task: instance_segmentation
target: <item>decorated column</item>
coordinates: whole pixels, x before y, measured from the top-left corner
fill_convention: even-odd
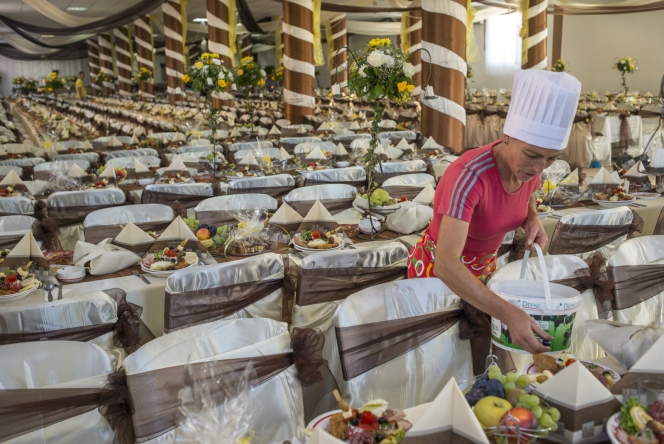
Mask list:
[[[435,98],[422,98],[422,114],[421,131],[424,136],[433,138],[439,144],[459,153],[464,147],[465,119],[464,99],[467,68],[465,59],[466,49],[466,25],[467,19],[466,0],[422,0],[422,47],[431,54],[432,79],[431,84]],[[429,71],[429,56],[423,51],[422,58],[422,80],[424,88]],[[433,96],[425,92],[425,96]]]
[[[348,78],[348,71],[346,70],[347,56],[347,50],[343,47],[347,46],[347,38],[346,19],[345,15],[339,19],[330,23],[330,31],[327,37],[328,48],[333,51],[329,51],[329,59],[328,63],[331,79],[333,83],[338,83],[342,89],[347,86]]]
[[[153,35],[151,18],[147,16],[137,18],[134,23],[138,68],[145,68],[149,70],[154,80],[153,43]],[[147,98],[154,98],[153,82],[140,81],[139,86],[143,96]]]
[[[251,34],[245,34],[247,35],[243,36],[240,42],[240,48],[241,58],[248,57],[253,57],[252,45]]]
[[[422,75],[422,66],[421,62],[422,56],[422,51],[416,51],[422,47],[422,9],[409,12],[409,26],[408,30],[410,37],[410,47],[409,51],[412,55],[410,62],[415,67],[415,73],[413,76],[413,80],[415,87],[412,93],[413,96],[417,96],[421,93]]]
[[[234,0],[207,0],[207,10],[208,30],[209,34],[208,41],[208,51],[219,54],[223,63],[230,69],[233,65],[232,61],[234,53],[229,45],[231,41],[229,31],[230,27],[229,22],[229,14],[232,8],[233,16],[235,13]],[[232,96],[227,93],[213,95],[213,107],[218,109],[224,106],[232,106]]]
[[[117,62],[119,89],[120,94],[124,96],[130,96],[132,92],[132,83],[131,79],[132,75],[130,46],[129,43],[129,27],[125,26],[114,29],[115,47]]]
[[[90,78],[92,89],[91,91],[92,95],[100,95],[102,91],[102,87],[96,83],[96,78],[100,68],[99,53],[99,47],[97,42],[93,39],[87,39],[87,43],[89,64]]]
[[[548,0],[527,0],[528,9],[522,12],[522,28],[521,32],[522,42],[522,69],[546,69],[548,64],[547,51],[547,37],[548,33],[547,24],[547,14]]]
[[[181,95],[175,93],[184,90],[184,84],[181,79],[186,69],[184,55],[181,16],[181,4],[180,0],[167,0],[162,5],[162,9],[164,21],[165,47],[166,61],[167,91],[170,104],[173,104],[181,99]]]
[[[299,124],[303,123],[305,115],[313,115],[315,106],[314,89],[315,69],[313,63],[313,44],[314,40],[313,29],[313,0],[283,0],[283,15],[282,32],[284,47],[283,59],[284,73],[284,88],[283,92],[285,104],[286,118],[294,124]]]
[[[113,63],[111,41],[111,35],[104,33],[106,34],[99,34],[98,37],[99,54],[100,62],[100,71],[110,77],[116,77],[113,68]],[[107,96],[115,93],[115,84],[109,81],[104,81],[102,86],[104,95]]]

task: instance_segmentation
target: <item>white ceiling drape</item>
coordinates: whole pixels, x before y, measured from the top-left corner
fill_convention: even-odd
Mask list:
[[[60,9],[46,0],[23,0],[24,3],[43,15],[59,23],[69,27],[82,26],[99,20],[102,18],[96,17],[81,17],[70,14]]]

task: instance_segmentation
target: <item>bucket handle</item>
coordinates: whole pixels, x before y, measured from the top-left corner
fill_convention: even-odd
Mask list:
[[[551,299],[551,293],[547,270],[544,261],[544,255],[542,251],[540,246],[536,243],[533,244],[538,255],[544,286],[545,298],[545,303],[547,310],[553,310],[553,305]],[[526,249],[522,263],[520,275],[520,280],[524,280],[528,262],[530,251]]]

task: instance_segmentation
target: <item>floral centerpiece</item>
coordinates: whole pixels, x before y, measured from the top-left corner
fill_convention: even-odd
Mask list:
[[[191,86],[193,91],[205,97],[205,107],[208,111],[208,116],[211,132],[210,137],[210,141],[213,146],[213,151],[217,152],[214,137],[216,133],[217,121],[217,114],[218,110],[212,106],[212,94],[224,92],[233,83],[233,76],[230,70],[225,66],[220,58],[219,54],[206,52],[202,54],[198,60],[193,64],[189,73],[185,74],[181,77],[182,81],[187,85]]]
[[[144,67],[140,67],[137,73],[136,78],[138,81],[149,82],[152,80],[152,73],[148,68]]]
[[[266,72],[255,62],[251,56],[241,58],[240,64],[235,70],[235,80],[234,84],[245,92],[245,95],[248,99],[249,92],[253,89],[263,87],[266,82]],[[249,112],[249,126],[253,131],[253,125],[254,109],[253,102],[247,101]]]
[[[53,70],[45,81],[44,86],[48,92],[56,91],[64,88],[64,83],[62,78],[58,76],[58,73]]]
[[[101,85],[105,82],[109,82],[113,83],[116,79],[112,76],[102,71],[99,71],[94,82]]]
[[[402,104],[408,101],[414,88],[412,76],[416,73],[414,66],[408,62],[408,57],[399,46],[395,45],[387,38],[377,38],[371,40],[366,48],[358,52],[357,56],[349,51],[354,60],[349,67],[348,89],[356,96],[373,102],[374,113],[370,133],[371,137],[369,147],[363,159],[368,180],[368,187],[367,194],[370,198],[378,186],[373,181],[373,176],[377,169],[382,172],[382,165],[380,156],[375,152],[379,143],[377,135],[380,130],[379,124],[383,112],[381,101],[385,98]],[[338,84],[333,86],[334,95],[340,95],[340,89]],[[371,217],[371,205],[369,205],[369,214]]]
[[[14,77],[12,82],[14,85],[21,86],[24,84],[25,80],[26,79],[22,76],[16,76],[18,77]]]
[[[63,77],[63,81],[64,87],[65,89],[69,90],[75,87],[75,83],[78,78],[77,76],[72,75]]]
[[[636,71],[638,71],[637,61],[632,59],[629,55],[627,57],[620,59],[616,58],[612,69],[617,69],[621,74],[622,81],[621,83],[624,89],[625,96],[628,94],[629,88],[626,82],[626,74],[632,74]]]
[[[554,65],[552,67],[552,71],[557,72],[564,72],[568,71],[567,65],[566,64],[562,59],[558,59]]]
[[[283,81],[284,75],[284,68],[285,67],[281,66],[273,70],[270,77],[271,80],[280,83]]]
[[[37,80],[32,77],[27,78],[29,79],[25,79],[24,84],[23,82],[22,86],[26,91],[33,91],[37,89]]]

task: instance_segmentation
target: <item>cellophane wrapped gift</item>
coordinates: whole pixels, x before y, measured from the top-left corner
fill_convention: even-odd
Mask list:
[[[280,231],[278,227],[264,224],[268,217],[268,213],[266,209],[260,208],[243,208],[240,204],[241,194],[231,204],[230,214],[238,221],[237,227],[232,230],[230,238],[231,238],[227,251],[228,254],[241,255],[249,255],[258,254],[276,249]]]
[[[249,399],[252,388],[250,384],[254,371],[251,364],[246,367],[239,379],[234,372],[226,372],[211,363],[199,363],[196,367],[188,366],[185,378],[185,387],[179,391],[181,421],[176,436],[176,443],[225,444],[248,444],[252,441],[254,426],[253,409],[250,408]],[[219,407],[222,402],[224,407]]]
[[[59,162],[55,162],[48,182],[47,194],[49,194],[61,191],[73,191],[80,188],[81,184],[77,179],[69,176],[69,170],[64,163]]]

